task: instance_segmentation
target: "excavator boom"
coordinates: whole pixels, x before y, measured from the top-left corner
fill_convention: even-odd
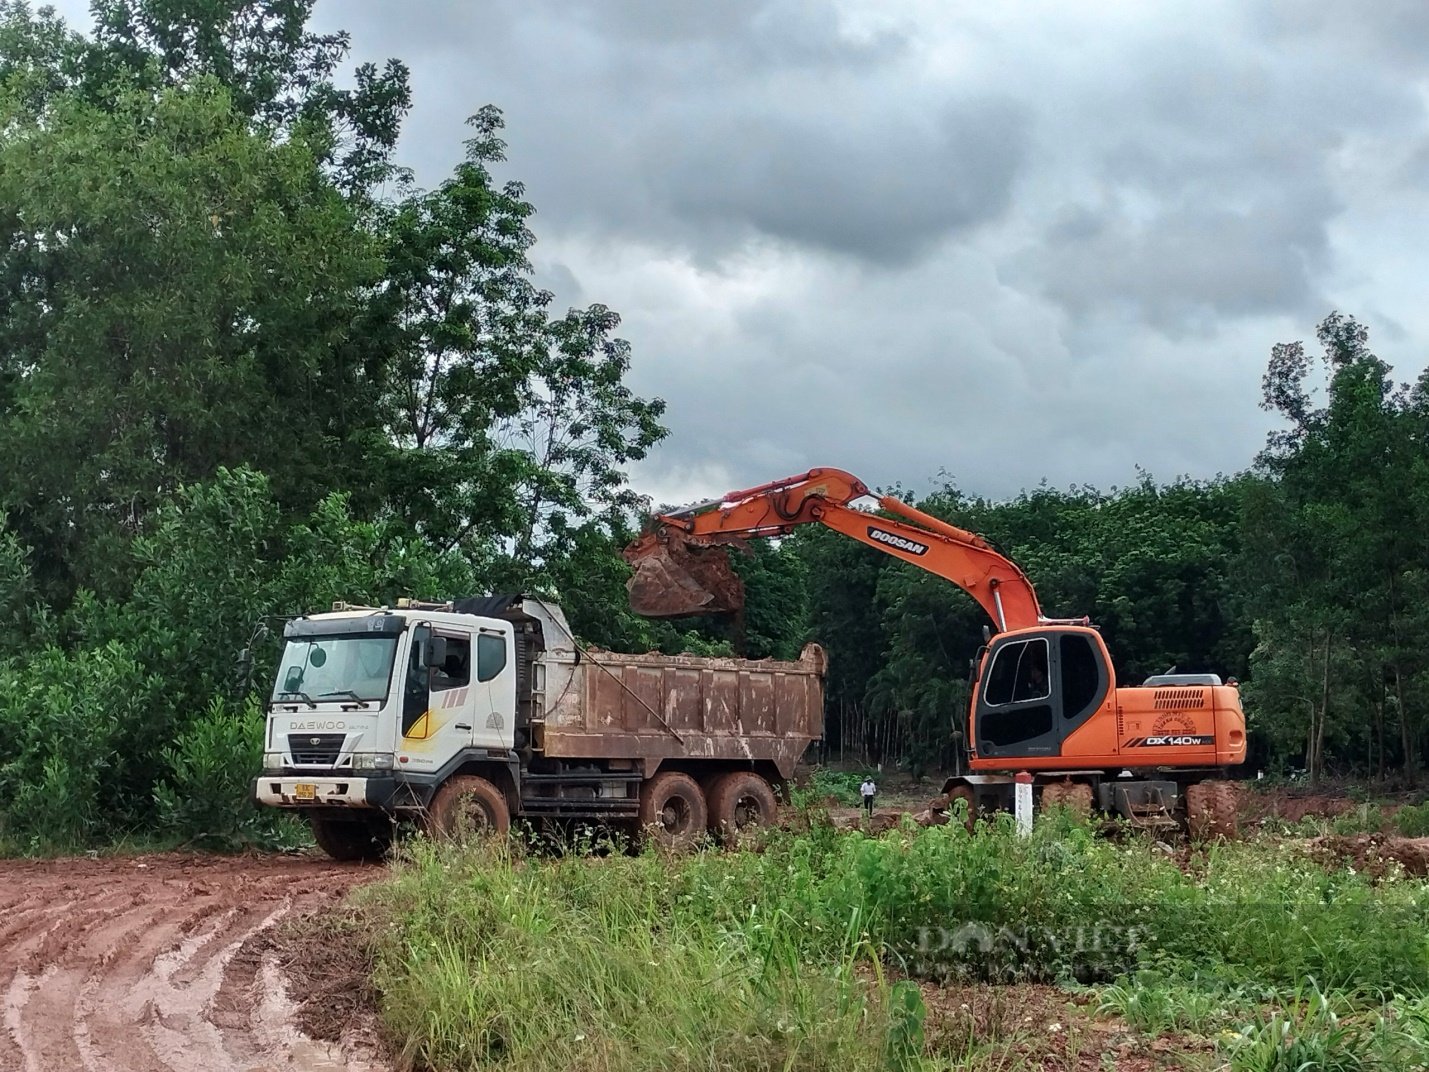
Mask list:
[[[874,496],[862,481],[839,469],[821,468],[656,516],[653,529],[625,549],[624,556],[636,569],[629,583],[631,607],[649,618],[735,611],[743,604],[743,588],[729,563],[727,546],[752,538],[784,535],[803,524],[818,523],[946,579],[968,592],[986,611],[1001,632],[1044,623],[1033,587],[1022,570],[979,536],[924,513],[891,496]],[[850,505],[862,498],[874,498],[889,518]]]

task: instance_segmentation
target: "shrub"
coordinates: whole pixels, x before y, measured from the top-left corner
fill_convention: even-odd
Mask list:
[[[250,797],[250,781],[260,768],[264,734],[263,714],[253,702],[237,709],[217,696],[211,701],[203,716],[183,729],[172,746],[162,749],[163,780],[155,786],[154,797],[161,831],[188,843],[211,848],[233,848],[243,844],[275,845],[291,834],[278,811],[256,808]]]
[[[1394,826],[1400,834],[1406,837],[1429,837],[1429,801],[1418,805],[1407,805],[1396,811],[1393,817]]]

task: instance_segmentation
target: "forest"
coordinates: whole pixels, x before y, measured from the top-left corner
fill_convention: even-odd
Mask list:
[[[955,763],[970,660],[982,641],[982,612],[953,586],[827,531],[803,531],[735,557],[750,596],[742,622],[644,621],[628,610],[621,550],[651,511],[625,474],[669,436],[662,401],[634,393],[618,313],[599,304],[562,310],[532,281],[533,207],[503,169],[502,114],[493,106],[473,113],[463,159],[435,188],[420,188],[395,151],[413,92],[403,63],[350,65],[348,37],[311,29],[311,0],[98,0],[87,36],[20,0],[0,0],[0,850],[35,851],[153,836],[242,842],[276,837],[272,819],[247,806],[246,789],[262,748],[259,701],[283,618],[332,603],[524,590],[559,600],[586,642],[611,648],[790,656],[811,639],[830,651],[828,759],[930,772]],[[922,509],[985,535],[1024,567],[1051,615],[1091,615],[1127,681],[1175,667],[1237,677],[1252,730],[1250,772],[1413,780],[1429,757],[1429,410],[1429,377],[1393,369],[1373,353],[1366,324],[1329,310],[1303,341],[1267,342],[1263,386],[1267,444],[1238,474],[1104,489],[1038,487],[998,502],[965,493],[951,480],[912,501]],[[251,676],[235,659],[253,649]]]

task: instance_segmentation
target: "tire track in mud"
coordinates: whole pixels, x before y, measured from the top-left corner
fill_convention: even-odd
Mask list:
[[[379,1072],[386,1067],[357,1027],[338,1043],[318,1042],[303,1035],[270,939],[275,927],[289,916],[332,905],[354,886],[381,876],[381,869],[306,858],[272,857],[226,858],[175,854],[134,858],[0,861],[0,1070],[19,1072]]]

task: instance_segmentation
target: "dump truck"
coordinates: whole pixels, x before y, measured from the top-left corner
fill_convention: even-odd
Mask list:
[[[729,564],[728,548],[753,538],[784,536],[804,525],[821,525],[948,581],[976,600],[993,623],[971,668],[970,705],[965,724],[968,773],[949,777],[943,785],[945,802],[962,800],[970,821],[979,811],[1011,808],[1018,774],[1029,775],[1041,803],[1089,813],[1095,808],[1146,827],[1186,826],[1194,836],[1230,836],[1237,830],[1236,795],[1228,773],[1246,760],[1246,725],[1237,688],[1213,674],[1170,674],[1132,685],[1119,683],[1101,632],[1087,617],[1055,618],[1044,616],[1032,583],[1022,569],[985,539],[886,495],[876,497],[862,481],[841,469],[820,468],[657,515],[644,533],[623,551],[634,572],[628,584],[632,609],[651,618],[737,612],[744,596],[741,583]],[[860,500],[875,504],[879,513],[859,508]]]
[[[256,802],[306,815],[318,845],[336,859],[377,858],[389,849],[397,823],[411,822],[440,837],[478,830],[506,831],[513,820],[581,820],[632,826],[669,843],[684,843],[708,832],[721,837],[775,819],[777,799],[809,744],[823,736],[824,652],[812,643],[793,661],[618,653],[582,647],[559,606],[535,596],[511,595],[372,607],[345,604],[287,621],[276,681],[268,701],[263,767],[251,786]]]

